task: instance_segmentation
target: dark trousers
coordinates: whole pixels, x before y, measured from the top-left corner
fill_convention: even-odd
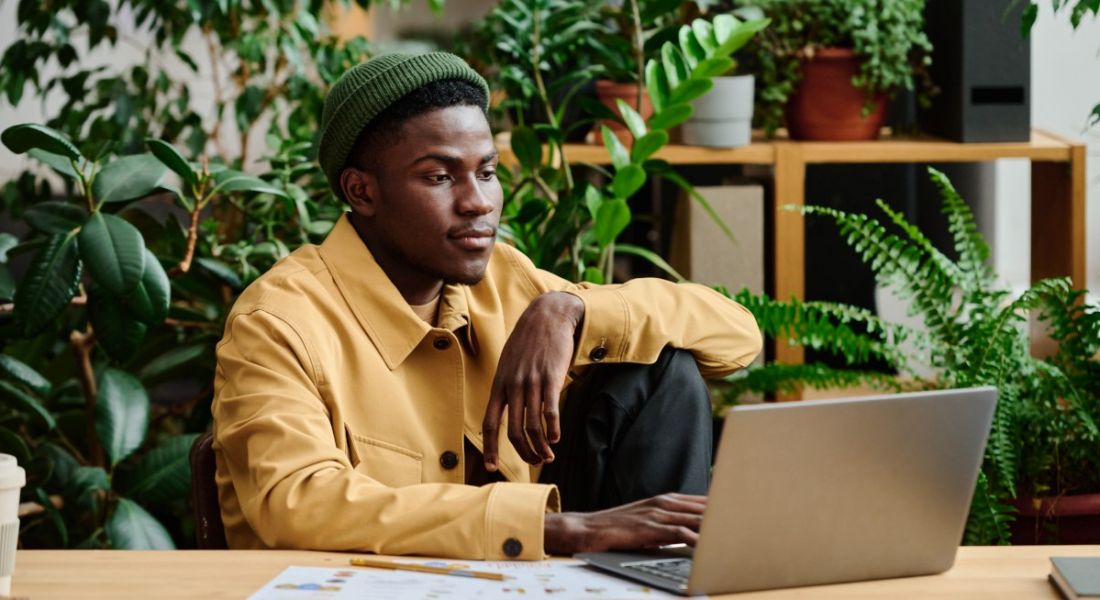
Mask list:
[[[558,485],[564,511],[595,511],[669,492],[705,494],[708,488],[712,458],[712,417],[708,391],[691,354],[687,351],[666,347],[653,365],[613,364],[590,367],[585,376],[572,384],[563,401],[561,416],[562,437],[554,447],[555,462],[544,465],[539,481]]]

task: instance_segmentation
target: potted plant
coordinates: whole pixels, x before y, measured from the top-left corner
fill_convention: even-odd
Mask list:
[[[605,2],[600,10],[602,25],[588,42],[595,53],[594,59],[604,64],[603,77],[595,82],[596,93],[602,108],[589,107],[590,111],[603,119],[601,126],[607,126],[628,147],[633,142],[618,105],[620,100],[628,104],[646,120],[653,115],[654,107],[644,84],[644,69],[647,59],[661,60],[660,49],[665,42],[675,42],[680,26],[676,17],[682,0],[626,0],[621,2]],[[603,142],[597,127],[597,141]]]
[[[999,389],[998,404],[966,532],[966,543],[983,545],[1016,542],[1100,543],[1100,381],[1100,305],[1084,303],[1084,291],[1072,290],[1067,279],[1042,279],[1017,296],[999,284],[988,262],[989,251],[967,206],[943,174],[929,170],[943,197],[943,207],[958,259],[949,258],[901,215],[879,200],[878,204],[891,224],[891,230],[871,216],[809,206],[803,213],[831,219],[880,280],[909,301],[910,313],[921,317],[925,327],[916,328],[885,321],[860,307],[820,302],[779,302],[743,291],[734,297],[752,311],[765,334],[786,337],[794,343],[833,352],[855,366],[873,359],[887,363],[897,374],[826,366],[821,364],[787,365],[775,363],[741,372],[729,381],[723,396],[728,404],[745,392],[768,393],[793,391],[801,386],[824,388],[867,384],[884,390],[946,388],[992,385]],[[1043,358],[1032,356],[1028,322],[1034,312],[1058,346],[1056,353]],[[902,350],[906,341],[916,347],[916,354]],[[933,376],[920,375],[929,368]]]
[[[758,76],[757,112],[760,123],[770,136],[785,121],[791,138],[810,140],[864,140],[877,138],[884,119],[887,99],[901,89],[913,90],[915,78],[923,84],[928,94],[933,92],[925,72],[931,61],[931,45],[923,30],[924,0],[733,0],[735,6],[760,8],[773,24],[755,40],[750,51],[753,72]]]
[[[693,116],[681,125],[681,141],[688,145],[731,148],[748,145],[751,140],[751,125],[754,101],[754,76],[750,74],[737,75],[738,69],[737,63],[731,58],[723,75],[714,78],[712,90],[693,102]],[[732,14],[745,20],[735,20],[739,35],[749,39],[769,24],[758,9],[749,8],[736,11]]]

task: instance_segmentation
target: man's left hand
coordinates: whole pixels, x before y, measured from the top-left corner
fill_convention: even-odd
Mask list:
[[[492,472],[498,469],[498,434],[504,408],[508,408],[508,438],[524,461],[533,465],[554,461],[550,444],[560,441],[558,401],[574,352],[575,336],[584,316],[584,304],[577,296],[562,292],[550,292],[535,299],[521,316],[502,350],[483,423],[483,452],[486,470]]]

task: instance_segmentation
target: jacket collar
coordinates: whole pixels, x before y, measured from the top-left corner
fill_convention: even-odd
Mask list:
[[[399,366],[433,329],[417,316],[375,260],[367,247],[360,238],[345,212],[320,247],[320,254],[336,284],[355,317],[391,370]],[[477,348],[469,316],[466,285],[445,285],[442,292],[438,319],[439,327],[455,331],[467,326],[466,336],[471,348]]]

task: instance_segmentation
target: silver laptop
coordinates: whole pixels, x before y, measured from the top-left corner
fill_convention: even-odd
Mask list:
[[[831,400],[739,406],[728,411],[698,542],[695,548],[644,553],[591,553],[576,556],[591,565],[662,589],[686,595],[723,593],[940,573],[952,567],[962,536],[996,403],[997,389],[989,387]]]

